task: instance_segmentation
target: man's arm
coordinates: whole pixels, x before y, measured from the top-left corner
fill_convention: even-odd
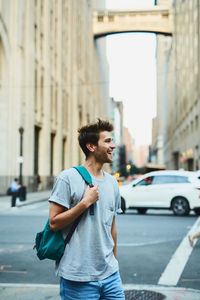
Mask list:
[[[54,202],[50,202],[49,217],[50,226],[53,231],[57,231],[64,228],[65,227],[70,224],[78,217],[87,209],[89,208],[89,206],[96,202],[99,198],[98,187],[96,184],[95,186],[91,188],[87,186],[83,199],[74,207],[68,210],[65,207]]]
[[[113,219],[111,230],[111,234],[114,242],[113,252],[116,259],[117,259],[117,232],[115,220],[115,216]]]

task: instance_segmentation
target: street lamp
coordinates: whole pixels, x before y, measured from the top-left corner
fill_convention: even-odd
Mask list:
[[[19,184],[22,185],[23,185],[22,173],[23,159],[23,138],[24,128],[22,127],[21,126],[18,130],[20,134],[20,153],[19,162],[20,166],[19,173]]]

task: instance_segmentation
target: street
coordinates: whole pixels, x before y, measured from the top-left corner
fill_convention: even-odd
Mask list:
[[[118,257],[123,284],[140,284],[157,285],[162,275],[180,244],[195,223],[199,219],[192,213],[187,217],[175,217],[170,211],[156,211],[151,210],[145,215],[139,215],[134,211],[128,210],[126,214],[117,216],[118,241]],[[48,202],[42,202],[27,206],[1,211],[0,224],[0,283],[5,283],[58,284],[59,280],[54,276],[54,262],[47,260],[41,261],[37,258],[36,253],[33,249],[35,234],[42,229],[48,216]],[[188,244],[184,247],[191,252],[183,266],[183,271],[177,275],[177,283],[173,286],[196,289],[200,289],[199,251],[200,247],[200,241],[197,242],[193,250]],[[170,275],[170,274],[165,276],[165,281]],[[175,274],[177,269],[175,268]]]
[[[198,260],[200,242],[199,244],[198,242],[193,250],[190,248],[187,237],[188,232],[197,219],[195,215],[191,215],[187,217],[175,217],[170,211],[160,211],[152,210],[145,215],[138,215],[135,211],[130,211],[125,215],[120,215],[117,222],[118,228],[118,253],[122,280],[124,284],[151,284],[155,285],[159,283],[160,277],[185,236],[186,236],[186,249],[192,250],[192,252],[183,271],[178,279],[177,284],[171,284],[181,287],[200,289],[200,272],[196,263]],[[177,268],[177,265],[175,265],[175,272]],[[171,273],[167,276],[172,277]],[[167,282],[162,283],[167,285]],[[180,264],[181,256],[179,262]]]

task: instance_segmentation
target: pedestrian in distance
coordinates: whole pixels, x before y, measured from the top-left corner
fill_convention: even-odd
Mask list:
[[[195,233],[197,234],[191,235],[187,238],[189,238],[189,242],[192,248],[194,245],[195,238],[196,239],[200,238],[200,230],[199,232]]]
[[[125,299],[119,272],[119,267],[117,259],[117,235],[115,219],[118,211],[121,211],[121,202],[118,185],[116,179],[102,169],[105,163],[112,163],[112,153],[115,148],[112,138],[113,125],[108,121],[98,119],[98,121],[84,126],[78,130],[78,136],[79,144],[86,157],[83,165],[91,175],[94,186],[92,187],[87,186],[84,180],[74,167],[63,171],[57,176],[49,201],[50,202],[49,215],[50,227],[55,231],[62,230],[65,237],[75,219],[84,213],[70,241],[66,246],[64,254],[59,262],[56,263],[56,273],[60,278],[60,294],[62,300],[76,300],[83,299],[94,300],[98,299],[105,300],[118,299],[123,300]],[[94,207],[94,215],[90,214],[89,209],[92,204]]]
[[[12,196],[11,201],[11,207],[15,207],[16,205],[16,199],[19,198],[20,198],[20,201],[22,201],[26,200],[26,187],[19,184],[19,180],[18,178],[14,178],[14,179],[11,183],[8,194]]]
[[[19,195],[19,191],[21,187],[20,183],[19,185],[19,179],[17,178],[13,178],[15,179],[11,182],[10,189],[10,193],[12,197],[11,200],[11,207],[15,207],[16,205],[16,200]]]

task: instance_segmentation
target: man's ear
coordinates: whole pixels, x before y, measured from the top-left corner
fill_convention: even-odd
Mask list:
[[[87,149],[91,152],[95,152],[94,151],[96,147],[95,145],[91,143],[87,143],[86,145]]]

